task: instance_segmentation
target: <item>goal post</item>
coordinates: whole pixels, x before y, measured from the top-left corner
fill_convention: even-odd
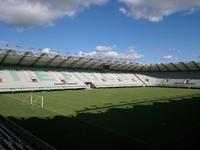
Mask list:
[[[24,103],[27,103],[31,105],[32,106],[34,106],[44,108],[44,97],[41,95],[31,94],[27,94],[29,95],[25,96],[24,101]]]

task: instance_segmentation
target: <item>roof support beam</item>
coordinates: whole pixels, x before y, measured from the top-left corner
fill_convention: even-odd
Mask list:
[[[1,64],[3,64],[6,59],[10,53],[10,50],[9,53],[8,51],[2,59],[0,63]]]
[[[62,67],[62,66],[65,62],[71,58],[71,57],[72,56],[68,57],[60,62],[57,66],[56,64],[56,67]]]
[[[191,69],[183,62],[179,62],[187,69],[185,70],[191,71]]]
[[[128,64],[127,63],[124,63],[120,66],[124,71],[125,69]]]
[[[93,64],[94,64],[98,63],[96,62],[97,61],[93,62],[94,59],[88,59],[90,60],[81,64],[83,67],[84,68],[86,68]]]
[[[60,55],[56,55],[56,56],[46,63],[44,66],[49,66],[49,64],[50,64],[56,59],[59,57],[62,57]]]
[[[67,67],[75,67],[76,64],[84,58],[82,57],[77,60],[74,60],[74,61],[67,65]]]
[[[110,60],[106,62],[104,62],[101,64],[97,66],[96,66],[95,70],[96,69],[99,67],[101,67],[105,65],[111,65],[108,63],[112,62]]]
[[[28,54],[32,54],[30,52],[26,52],[20,59],[17,63],[16,65],[21,65],[21,64]]]
[[[152,71],[152,64],[151,64],[147,67],[149,67],[148,70],[151,71]]]
[[[181,70],[177,67],[178,66],[173,63],[170,63],[177,71],[179,71]]]
[[[109,67],[113,69],[114,68],[119,65],[119,62],[117,61],[115,62]]]
[[[155,64],[156,67],[159,72],[161,71],[160,66],[157,64]]]
[[[131,70],[131,68],[133,65],[133,63],[129,63],[128,65],[127,63],[123,69],[126,70]]]
[[[136,71],[143,71],[143,70],[145,66],[146,65],[139,66],[139,65],[135,67]]]
[[[43,54],[39,56],[31,65],[31,66],[35,66],[39,61],[42,57],[43,59],[43,56],[46,54]]]
[[[100,63],[104,63],[103,62],[102,60],[97,60],[95,63],[90,66],[91,67],[93,68],[94,67]]]
[[[126,62],[121,62],[123,63],[118,64],[120,63],[117,63],[111,66],[113,70],[114,69],[118,69],[116,70],[125,69],[124,66],[128,65],[127,64]],[[114,67],[114,68],[113,69],[113,67]]]
[[[165,64],[161,63],[160,65],[162,65],[167,71],[171,71],[171,69],[167,66]]]
[[[200,70],[200,66],[195,63],[197,62],[192,61],[192,62],[197,69]]]
[[[104,64],[106,63],[102,60],[98,60],[100,61],[90,66],[91,68],[95,69],[99,66],[103,64]]]
[[[127,70],[135,71],[134,70],[138,67],[140,66],[136,64],[135,64],[133,65],[135,66]]]

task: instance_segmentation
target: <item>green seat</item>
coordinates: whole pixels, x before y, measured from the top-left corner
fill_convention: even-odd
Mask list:
[[[53,81],[54,79],[52,77],[51,78],[47,72],[38,71],[34,71],[35,74],[40,81]]]
[[[11,70],[9,71],[11,78],[12,76],[13,81],[20,81],[20,77],[18,76],[17,71],[13,70]]]

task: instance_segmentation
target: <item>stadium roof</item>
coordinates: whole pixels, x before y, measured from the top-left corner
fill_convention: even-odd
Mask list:
[[[104,66],[108,66],[109,70],[124,71],[136,71],[140,72],[141,71],[195,71],[200,70],[200,62],[190,61],[192,62],[184,63],[185,62],[174,63],[162,64],[164,63],[158,64],[141,64],[129,61],[112,59],[96,58],[89,58],[77,56],[64,56],[56,54],[40,53],[35,53],[27,51],[23,52],[21,51],[17,51],[10,49],[8,50],[0,50],[0,65],[9,65],[20,66],[41,67],[46,67],[67,68],[74,68],[104,70]]]

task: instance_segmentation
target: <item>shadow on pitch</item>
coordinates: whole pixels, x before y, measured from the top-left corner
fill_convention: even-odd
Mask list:
[[[183,98],[177,101],[176,100],[165,102],[154,102],[153,105],[133,104],[132,108],[123,109],[117,108],[109,108],[107,112],[97,113],[83,112],[74,117],[57,116],[53,118],[47,118],[43,119],[39,118],[19,119],[12,117],[8,118],[20,125],[40,138],[58,149],[105,149],[109,148],[116,149],[125,149],[129,146],[133,149],[170,149],[174,148],[179,149],[187,148],[190,149],[196,146],[200,148],[199,144],[200,134],[200,97],[193,97],[191,98]]]

